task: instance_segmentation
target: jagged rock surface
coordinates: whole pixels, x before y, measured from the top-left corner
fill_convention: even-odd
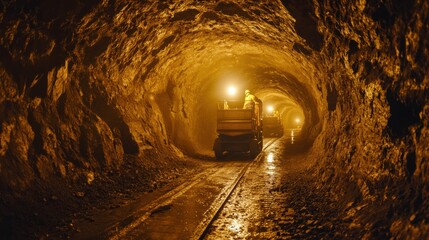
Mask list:
[[[15,199],[38,183],[47,184],[56,179],[78,182],[89,175],[116,171],[121,168],[125,156],[133,156],[150,161],[168,161],[159,155],[204,154],[210,150],[215,134],[214,104],[221,88],[217,80],[233,72],[244,79],[242,84],[252,89],[262,100],[271,99],[273,92],[280,106],[302,110],[305,120],[302,133],[312,145],[309,155],[313,157],[320,177],[320,185],[331,189],[334,194],[356,217],[356,224],[363,224],[372,230],[369,236],[394,236],[399,237],[422,236],[428,232],[429,170],[429,108],[428,101],[429,91],[428,2],[424,0],[407,2],[367,0],[347,3],[327,1],[286,1],[255,4],[248,1],[130,1],[126,2],[104,1],[19,1],[1,2],[0,19],[0,187],[4,199]],[[10,200],[3,200],[5,207]]]

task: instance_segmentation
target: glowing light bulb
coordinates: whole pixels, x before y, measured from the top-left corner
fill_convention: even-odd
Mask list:
[[[228,94],[231,96],[235,96],[237,92],[237,91],[236,87],[232,86],[229,86],[227,90]]]
[[[272,111],[273,113],[274,108],[272,106],[268,106],[267,109],[267,111],[271,113]]]
[[[301,120],[298,118],[296,118],[295,121],[296,123],[300,123]]]

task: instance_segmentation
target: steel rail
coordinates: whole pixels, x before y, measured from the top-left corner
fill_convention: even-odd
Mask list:
[[[222,169],[210,169],[215,171],[209,172],[204,172],[200,173],[193,177],[191,181],[186,182],[171,190],[166,193],[151,203],[147,206],[139,210],[120,222],[119,222],[108,228],[107,232],[108,236],[107,238],[112,240],[116,240],[123,239],[127,233],[131,231],[144,221],[157,209],[168,204],[183,194],[189,189],[195,185],[201,180],[203,175],[214,175]],[[129,223],[125,226],[120,227],[124,222]]]
[[[192,239],[198,239],[202,240],[208,233],[209,229],[217,218],[225,206],[227,202],[230,198],[232,194],[239,184],[250,167],[251,166],[260,161],[263,157],[263,151],[255,158],[255,160],[246,165],[240,172],[238,176],[228,189],[225,189],[223,194],[219,194],[218,199],[212,205],[207,212],[208,217],[205,218],[199,225],[194,232]],[[279,139],[271,139],[266,145],[263,149],[264,150],[270,146]]]
[[[190,180],[167,192],[151,203],[135,212],[124,219],[110,226],[105,232],[105,237],[108,239],[115,240],[122,239],[140,224],[147,220],[155,210],[170,203],[204,179],[202,176],[209,176],[214,175],[222,169],[219,168],[215,168],[205,171],[196,175]],[[206,233],[208,229],[215,219],[247,171],[250,166],[261,159],[263,156],[262,152],[254,159],[256,160],[250,162],[243,167],[238,176],[229,187],[224,188],[206,213],[208,215],[198,226],[191,239],[201,239]],[[273,144],[278,139],[270,139],[264,147],[263,150],[264,150]]]

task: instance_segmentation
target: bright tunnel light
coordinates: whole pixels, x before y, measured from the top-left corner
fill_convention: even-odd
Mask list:
[[[271,113],[271,112],[275,111],[274,110],[273,106],[268,106],[267,109],[267,111]]]
[[[300,123],[301,119],[300,121],[300,118],[296,118],[295,121],[296,123]]]
[[[227,90],[228,94],[228,95],[233,96],[235,96],[237,92],[237,90],[235,86],[229,86]]]

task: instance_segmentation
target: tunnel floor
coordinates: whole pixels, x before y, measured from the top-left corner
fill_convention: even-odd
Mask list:
[[[316,181],[310,171],[311,161],[306,155],[299,141],[292,145],[289,138],[282,138],[264,151],[262,161],[250,168],[244,179],[228,201],[219,217],[214,223],[210,230],[206,239],[221,239],[226,237],[232,239],[361,239],[363,232],[360,226],[354,224],[350,215],[345,215],[339,211],[339,207],[335,201],[330,198],[328,193],[314,186]]]
[[[307,156],[304,146],[295,138],[291,143],[291,138],[284,137],[279,139],[265,139],[266,149],[258,156],[257,161],[245,156],[231,155],[224,160],[218,161],[211,158],[192,160],[198,162],[198,166],[192,171],[182,172],[182,176],[164,176],[170,180],[154,191],[143,192],[136,188],[131,188],[122,193],[115,192],[115,197],[106,193],[98,201],[81,203],[81,208],[76,208],[66,216],[61,216],[61,211],[51,216],[55,221],[39,228],[29,225],[26,230],[35,232],[29,234],[40,239],[62,238],[81,239],[171,239],[194,239],[196,229],[200,228],[209,207],[220,196],[225,194],[224,188],[234,179],[240,168],[247,164],[252,163],[223,207],[204,235],[204,239],[359,239],[366,234],[362,226],[353,222],[353,212],[344,211],[335,200],[331,199],[329,193],[316,187],[316,177],[312,174],[311,165],[312,159]],[[183,194],[174,198],[179,200],[162,199],[170,190],[189,185],[202,185],[198,188],[181,190]],[[47,199],[48,205],[53,199]]]

